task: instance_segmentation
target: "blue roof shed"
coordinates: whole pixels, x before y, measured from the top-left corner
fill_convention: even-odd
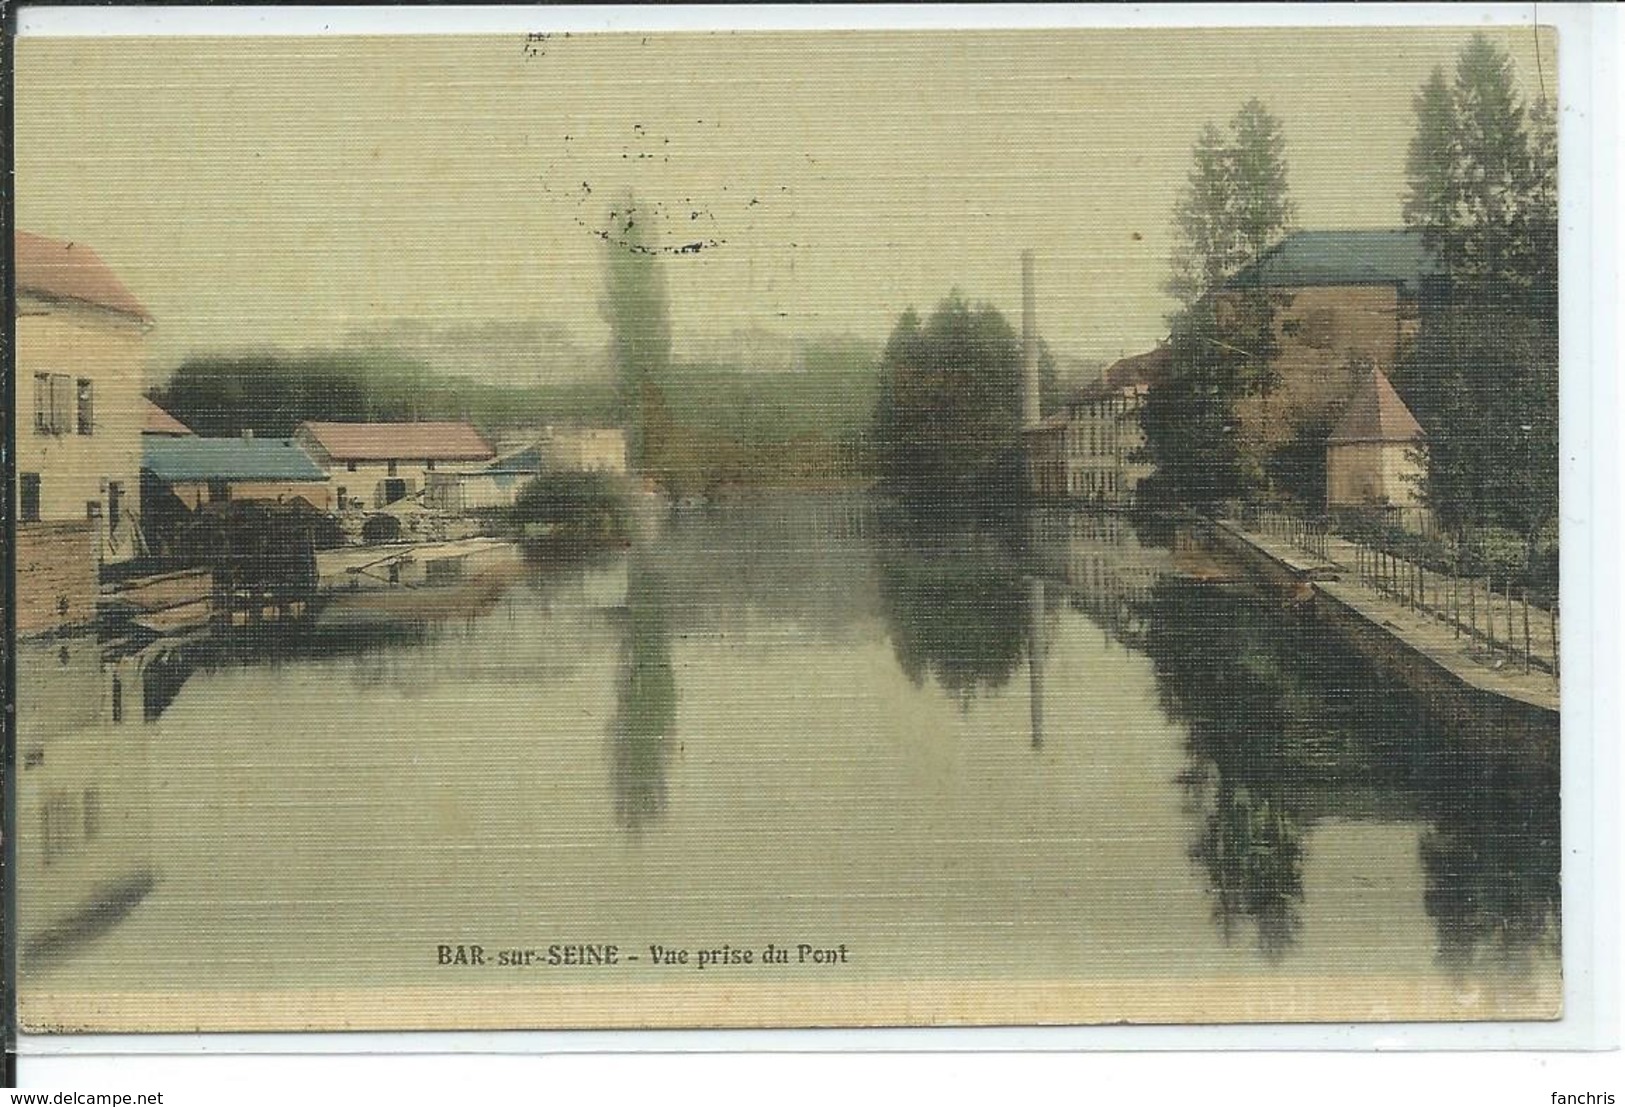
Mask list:
[[[142,445],[142,468],[166,483],[206,482],[211,480],[276,482],[327,481],[327,475],[306,452],[290,439],[167,437],[145,436]]]

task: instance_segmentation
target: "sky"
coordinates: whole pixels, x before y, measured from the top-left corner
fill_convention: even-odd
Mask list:
[[[19,227],[90,244],[155,316],[147,371],[157,381],[188,355],[269,347],[318,348],[403,329],[551,336],[504,353],[493,342],[439,343],[445,367],[480,378],[527,381],[579,377],[589,360],[558,340],[560,327],[589,351],[608,339],[600,308],[604,246],[596,232],[629,195],[665,271],[678,356],[737,330],[760,328],[791,338],[848,332],[879,344],[904,308],[929,309],[954,287],[1020,321],[1020,251],[1036,250],[1039,330],[1064,357],[1105,358],[1146,350],[1165,332],[1170,221],[1198,130],[1256,95],[1281,120],[1299,228],[1398,227],[1413,95],[1435,65],[1452,66],[1468,28],[964,31],[705,33],[264,38],[19,38],[15,55],[16,212]],[[1512,55],[1525,95],[1556,89],[1553,32],[1513,27],[1487,29]]]

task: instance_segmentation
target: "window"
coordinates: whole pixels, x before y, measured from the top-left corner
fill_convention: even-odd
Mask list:
[[[40,808],[41,829],[40,838],[44,865],[49,866],[62,858],[71,849],[73,841],[72,824],[79,821],[80,813],[74,809],[76,805],[72,797],[58,793],[49,796]]]
[[[230,499],[230,486],[228,481],[221,479],[210,479],[207,483],[208,498],[210,503],[223,502]]]
[[[118,723],[123,721],[123,687],[121,678],[115,675],[112,679],[111,686],[111,703],[112,721]]]
[[[77,382],[76,392],[77,420],[77,432],[81,435],[92,435],[94,428],[94,404],[93,381],[81,377]]]
[[[427,471],[435,471],[435,459],[425,459],[425,467]]]
[[[352,472],[357,472],[357,462],[353,460],[347,462],[347,471]]]
[[[39,473],[21,473],[19,480],[19,521],[24,522],[40,522],[41,500],[41,478]]]
[[[397,461],[391,459],[387,464],[387,476],[394,477],[397,475]]]
[[[68,433],[72,424],[72,413],[71,406],[73,402],[71,377],[61,374],[52,374],[50,380],[51,414],[51,433],[60,435]]]
[[[34,419],[36,432],[42,434],[51,434],[50,374],[34,374]]]
[[[95,789],[86,789],[82,794],[81,810],[84,838],[88,841],[98,837],[101,829],[101,805],[99,791]]]
[[[60,374],[36,373],[34,377],[34,422],[36,432],[42,434],[62,434],[67,432],[71,425],[71,378]]]
[[[108,525],[110,529],[115,529],[120,525],[121,517],[121,507],[123,491],[121,482],[112,481],[108,485]]]

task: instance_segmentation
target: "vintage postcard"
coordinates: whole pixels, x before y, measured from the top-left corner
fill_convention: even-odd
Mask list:
[[[66,37],[15,40],[14,556],[16,989],[27,1032],[878,1026],[1549,1020],[1563,1016],[1558,489],[1558,41],[1550,26],[1461,26]]]

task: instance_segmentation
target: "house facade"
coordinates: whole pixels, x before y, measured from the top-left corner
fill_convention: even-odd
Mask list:
[[[426,481],[424,502],[426,506],[450,513],[505,508],[513,505],[521,488],[541,471],[542,466],[540,446],[531,445],[501,455],[484,466],[469,472],[437,472],[429,475]]]
[[[493,448],[471,424],[457,422],[367,423],[303,422],[296,431],[293,439],[330,478],[336,507],[380,508],[423,492],[432,473],[471,472],[494,458]]]
[[[543,459],[547,468],[554,470],[624,474],[628,471],[626,432],[619,428],[580,427],[562,428],[549,427],[545,430],[540,443]]]
[[[17,629],[24,634],[87,622],[94,616],[99,569],[134,557],[140,550],[139,487],[143,406],[144,341],[152,322],[149,313],[99,257],[85,245],[18,231],[15,235],[16,291],[15,465]]]
[[[1151,383],[1166,367],[1170,356],[1164,346],[1146,353],[1124,358],[1110,366],[1097,380],[1066,401],[1062,408],[1026,431],[1029,485],[1039,498],[1077,501],[1106,506],[1126,506],[1132,503],[1139,486],[1155,468],[1144,459],[1145,439],[1139,416]]]

